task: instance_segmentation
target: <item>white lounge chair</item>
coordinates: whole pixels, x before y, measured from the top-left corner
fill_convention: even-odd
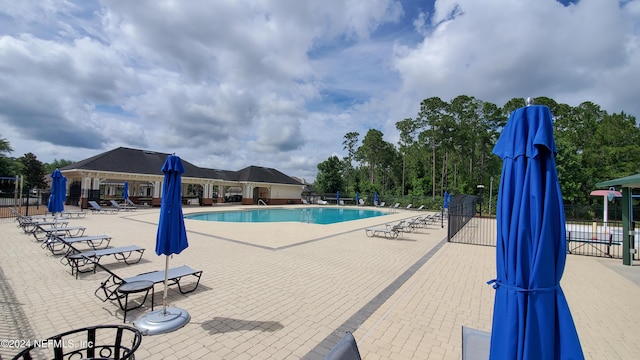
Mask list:
[[[378,236],[393,239],[397,238],[399,236],[399,232],[395,229],[391,228],[385,228],[379,227],[377,228],[365,228],[365,232],[366,236],[371,237]]]
[[[419,217],[413,218],[406,221],[406,225],[412,229],[412,230],[418,228],[423,228],[427,226],[427,220],[425,220],[425,217]]]
[[[399,223],[395,224],[386,224],[387,228],[395,228],[397,231],[402,232],[411,232],[417,227],[414,221],[401,220]]]
[[[393,239],[397,238],[400,234],[400,232],[406,232],[405,225],[406,227],[405,221],[400,221],[402,222],[392,225],[388,223],[385,227],[365,228],[365,234],[369,237],[378,236]]]

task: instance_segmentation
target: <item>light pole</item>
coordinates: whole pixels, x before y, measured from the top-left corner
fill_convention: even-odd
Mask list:
[[[482,200],[483,190],[485,186],[482,184],[478,184],[477,187],[480,193],[480,216],[482,216]]]

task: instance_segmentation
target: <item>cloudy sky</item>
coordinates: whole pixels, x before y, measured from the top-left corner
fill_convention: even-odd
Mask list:
[[[16,158],[30,151],[45,163],[55,159],[80,160],[120,146],[173,153],[199,166],[236,171],[248,165],[268,166],[311,181],[316,177],[318,163],[333,155],[345,156],[342,144],[345,133],[356,130],[363,137],[371,127],[383,131],[388,142],[397,143],[396,121],[417,115],[421,99],[436,96],[448,101],[463,93],[501,106],[512,97],[547,96],[574,106],[592,100],[610,113],[623,111],[640,118],[640,0],[526,1],[428,0],[192,0],[188,1],[0,0],[0,137],[10,141]]]

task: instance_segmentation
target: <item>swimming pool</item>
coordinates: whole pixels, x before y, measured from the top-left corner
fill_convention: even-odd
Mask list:
[[[302,222],[318,224],[331,224],[341,222],[386,215],[384,211],[363,209],[321,207],[314,207],[312,208],[294,208],[288,209],[282,208],[260,209],[199,213],[184,215],[185,219],[208,221],[229,222],[250,222],[254,223],[265,222]]]

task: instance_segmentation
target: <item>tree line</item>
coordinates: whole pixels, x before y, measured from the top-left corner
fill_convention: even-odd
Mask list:
[[[15,178],[17,176],[22,176],[24,180],[23,189],[48,189],[47,176],[51,174],[56,168],[60,168],[69,164],[73,163],[73,161],[63,159],[59,160],[55,159],[52,163],[44,163],[38,160],[36,155],[32,153],[27,153],[22,156],[17,158],[9,156],[13,151],[10,142],[6,139],[0,137],[0,178],[4,178],[0,183],[0,192],[4,194],[13,194],[15,187],[15,183],[5,178]]]
[[[370,128],[361,141],[359,132],[350,132],[344,135],[342,146],[347,155],[341,159],[334,155],[319,164],[315,188],[317,193],[333,193],[337,191],[348,194],[377,192],[392,197],[412,197],[440,199],[445,191],[455,194],[478,194],[479,184],[487,188],[492,181],[495,190],[499,186],[502,162],[492,150],[511,113],[515,110],[526,105],[524,98],[513,98],[501,107],[466,95],[461,95],[447,102],[435,97],[424,99],[415,118],[406,118],[395,123],[400,134],[398,143],[394,144],[384,141],[382,131]],[[640,173],[640,130],[635,117],[622,112],[610,114],[593,102],[584,102],[575,107],[559,103],[548,97],[539,97],[534,100],[536,105],[547,105],[554,116],[554,131],[558,152],[556,159],[558,174],[565,204],[588,204],[602,199],[594,199],[588,195],[598,182]]]

